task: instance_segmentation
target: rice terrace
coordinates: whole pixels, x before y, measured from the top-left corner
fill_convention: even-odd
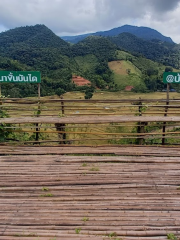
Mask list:
[[[97,91],[91,100],[83,100],[83,94],[79,92],[63,94],[63,98],[57,97],[25,98],[7,98],[1,99],[1,106],[0,131],[1,135],[0,164],[0,239],[5,240],[32,240],[86,239],[101,240],[105,239],[118,240],[137,240],[178,239],[180,234],[180,109],[179,93],[171,93],[167,106],[166,93],[150,93],[145,95],[134,93],[114,93]]]

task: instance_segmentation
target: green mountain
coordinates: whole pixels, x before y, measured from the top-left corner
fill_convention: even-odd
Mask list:
[[[98,58],[104,61],[104,60],[108,60],[107,61],[114,56],[115,51],[117,48],[118,47],[114,44],[108,39],[103,37],[95,36],[90,36],[80,42],[72,46],[73,55],[76,56],[83,56],[89,54],[93,54]]]
[[[54,68],[51,64],[52,61],[56,62],[57,61],[63,65],[64,61],[63,57],[59,62],[57,56],[61,55],[70,57],[72,55],[70,45],[61,39],[57,36],[49,29],[43,25],[34,25],[36,26],[24,27],[17,28],[1,33],[0,36],[0,52],[1,56],[3,56],[15,59],[21,61],[21,62],[34,67],[37,69],[43,66],[49,68],[49,69]]]
[[[64,40],[68,42],[75,43],[77,43],[82,40],[89,36],[102,36],[106,37],[111,36],[116,36],[122,33],[130,33],[136,36],[145,40],[155,40],[153,39],[159,40],[165,42],[173,43],[172,39],[169,37],[163,36],[162,34],[155,30],[147,27],[140,27],[128,25],[126,25],[106,31],[102,31],[94,33],[90,33],[82,35],[72,36],[70,36],[60,37]]]
[[[108,67],[108,59],[113,57],[116,50],[116,46],[106,38],[97,37],[88,39],[83,42],[76,45],[77,46],[72,46],[57,36],[49,29],[43,25],[37,25],[33,26],[16,28],[0,34],[0,56],[3,58],[7,58],[12,59],[23,65],[24,70],[28,69],[41,71],[43,82],[42,80],[41,95],[50,95],[63,93],[65,91],[78,90],[71,82],[72,74],[75,74],[87,77],[96,85],[106,87],[111,80],[111,72]],[[21,86],[17,96],[27,96],[26,92],[21,91],[22,87],[24,90],[24,85],[19,84],[15,86]],[[7,90],[4,94],[8,94],[8,89],[11,89],[13,85],[7,84],[2,88]],[[86,68],[82,67],[81,57],[85,57],[86,61],[87,61]],[[0,67],[0,70],[5,70],[9,69],[6,64]],[[95,59],[93,68],[91,67],[90,63],[92,58]],[[17,70],[12,65],[11,66],[11,70]],[[29,90],[29,94],[32,95],[32,91]]]
[[[60,95],[66,91],[79,90],[84,90],[88,87],[76,87],[71,81],[73,73],[89,79],[96,88],[107,89],[114,91],[122,88],[132,82],[136,87],[137,91],[156,90],[160,87],[153,88],[152,85],[159,81],[161,72],[155,66],[162,63],[175,67],[179,67],[179,55],[180,49],[179,45],[172,43],[164,42],[157,40],[146,41],[129,33],[124,33],[114,37],[90,36],[76,44],[71,45],[60,38],[44,25],[37,25],[17,28],[1,33],[0,34],[0,70],[9,70],[14,71],[22,70],[41,71],[42,78],[41,91],[42,96],[47,95],[52,95],[56,94]],[[5,83],[2,87],[2,94],[14,97],[21,97],[37,95],[37,86],[32,84],[11,84]],[[127,61],[123,63],[129,75],[124,78],[120,73],[119,77],[110,66],[109,62],[117,61],[120,60]],[[150,62],[145,66],[143,63],[147,60],[146,58],[158,61],[154,66],[152,63],[148,66]],[[128,71],[132,64],[132,70],[135,66],[139,71]],[[121,60],[122,55],[127,56]],[[153,78],[153,82],[149,83]],[[123,82],[123,84],[118,84]]]
[[[73,86],[71,83],[72,72],[77,70],[78,66],[72,56],[71,48],[69,44],[57,36],[49,29],[43,25],[36,25],[34,26],[29,26],[17,28],[4,32],[0,34],[0,56],[3,57],[12,59],[17,61],[25,65],[24,70],[27,68],[31,68],[33,70],[41,71],[43,81],[42,82],[42,95],[55,94],[58,88],[58,93],[62,88],[62,92],[72,90]],[[15,86],[20,86],[20,90],[25,87],[19,84]],[[4,84],[6,89],[6,85],[11,88],[12,85],[8,84]],[[1,70],[6,70],[6,67],[1,66]],[[25,96],[24,92],[21,92],[20,96]],[[32,91],[29,91],[29,95],[32,95]],[[10,70],[15,70],[12,66]],[[33,86],[29,88],[34,88]]]
[[[122,33],[117,36],[107,38],[119,47],[119,49],[127,51],[131,53],[136,54],[142,55],[147,58],[155,61],[162,62],[160,63],[171,65],[175,67],[178,63],[178,60],[176,63],[172,61],[172,56],[177,55],[178,57],[179,53],[175,48],[177,44],[164,42],[157,40],[150,41],[144,40],[133,35],[129,33]]]

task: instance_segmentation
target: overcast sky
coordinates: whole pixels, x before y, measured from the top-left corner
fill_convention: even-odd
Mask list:
[[[44,24],[48,27],[55,33],[60,36],[69,35],[76,35],[84,33],[108,30],[112,28],[128,24],[138,26],[145,26],[153,28],[162,33],[163,35],[171,37],[176,43],[180,43],[180,0],[0,0],[0,32],[6,30],[22,26],[40,24]]]

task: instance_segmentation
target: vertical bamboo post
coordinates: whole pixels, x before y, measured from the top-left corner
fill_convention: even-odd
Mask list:
[[[169,103],[169,95],[170,85],[168,82],[167,87],[167,97],[165,109],[165,113],[164,116],[167,116],[168,109]],[[166,122],[163,122],[163,133],[167,132],[166,131]],[[163,136],[162,141],[162,145],[165,145],[165,134],[161,135]]]
[[[40,94],[41,96],[40,91],[40,83],[38,83],[38,100],[40,100]]]
[[[0,85],[0,107],[2,104],[2,98],[1,93],[2,95],[1,90],[1,83]],[[0,113],[2,114],[2,106],[0,109]]]
[[[139,116],[142,116],[142,102],[140,96],[139,99],[140,100],[139,103]]]
[[[61,132],[59,134],[58,132],[58,137],[60,140],[63,139],[63,141],[60,141],[59,144],[66,144],[66,136],[65,129],[66,131],[65,126],[67,126],[63,123],[56,123],[55,126],[57,131]],[[61,97],[61,106],[62,118],[65,112],[63,97]]]
[[[64,115],[65,111],[64,105],[64,101],[61,101],[61,105],[62,115]],[[60,98],[63,100],[63,97]]]
[[[39,117],[41,109],[40,106],[40,83],[38,83],[38,102],[37,115],[35,116]],[[35,141],[39,141],[39,130],[40,130],[37,122],[36,124],[36,132]]]
[[[65,124],[62,124],[62,131],[64,131],[64,133],[62,135],[63,140],[66,140],[65,125],[66,126]],[[62,115],[63,117],[65,113],[64,101],[61,101],[61,105]],[[66,141],[63,141],[63,144],[66,144]],[[63,100],[63,97],[60,98]]]
[[[140,133],[144,133],[144,123],[142,122],[138,122],[138,129],[137,127],[138,131],[136,132]],[[140,101],[138,103],[139,107],[138,108],[139,112],[139,116],[142,116],[142,102],[140,97],[139,99]],[[141,145],[142,145],[144,141],[144,137],[138,139],[138,144]]]
[[[1,83],[0,85],[0,105],[2,105],[2,97],[1,94],[2,96],[1,89]]]

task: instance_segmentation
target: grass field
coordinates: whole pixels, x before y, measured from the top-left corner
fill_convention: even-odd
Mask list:
[[[133,74],[141,75],[141,71],[136,67],[129,61],[120,60],[118,61],[113,61],[108,63],[110,69],[115,73],[121,75],[126,75],[126,76],[128,75],[127,71],[129,68],[130,72],[131,73],[135,73]]]
[[[139,97],[143,99],[166,99],[166,92],[160,92],[142,93],[127,92],[121,91],[115,92],[101,91],[96,91],[93,96],[92,99],[98,99],[102,100],[107,99],[139,99]],[[68,92],[63,95],[64,97],[64,99],[84,99],[84,93],[82,92]],[[179,98],[180,100],[180,93],[174,92],[170,92],[170,99],[175,99]],[[50,97],[46,97],[44,98],[48,98]]]
[[[114,80],[115,84],[117,84],[120,90],[124,90],[126,86],[133,86],[135,87],[139,85],[140,84],[144,84],[141,78],[141,71],[134,65],[129,61],[121,60],[117,61],[113,61],[108,63],[110,69],[113,71],[114,75]],[[129,70],[129,74],[128,72]]]
[[[109,62],[109,68],[113,71],[114,75],[114,81],[118,86],[119,90],[124,90],[126,86],[131,86],[143,88],[142,87],[146,88],[143,80],[141,76],[148,71],[154,70],[156,75],[152,76],[156,79],[157,75],[162,75],[165,70],[166,67],[160,63],[147,59],[141,56],[134,56],[129,53],[122,51],[117,51],[116,54],[116,58],[120,60]],[[173,69],[174,72],[180,71],[177,69]],[[128,72],[129,69],[129,74]]]

